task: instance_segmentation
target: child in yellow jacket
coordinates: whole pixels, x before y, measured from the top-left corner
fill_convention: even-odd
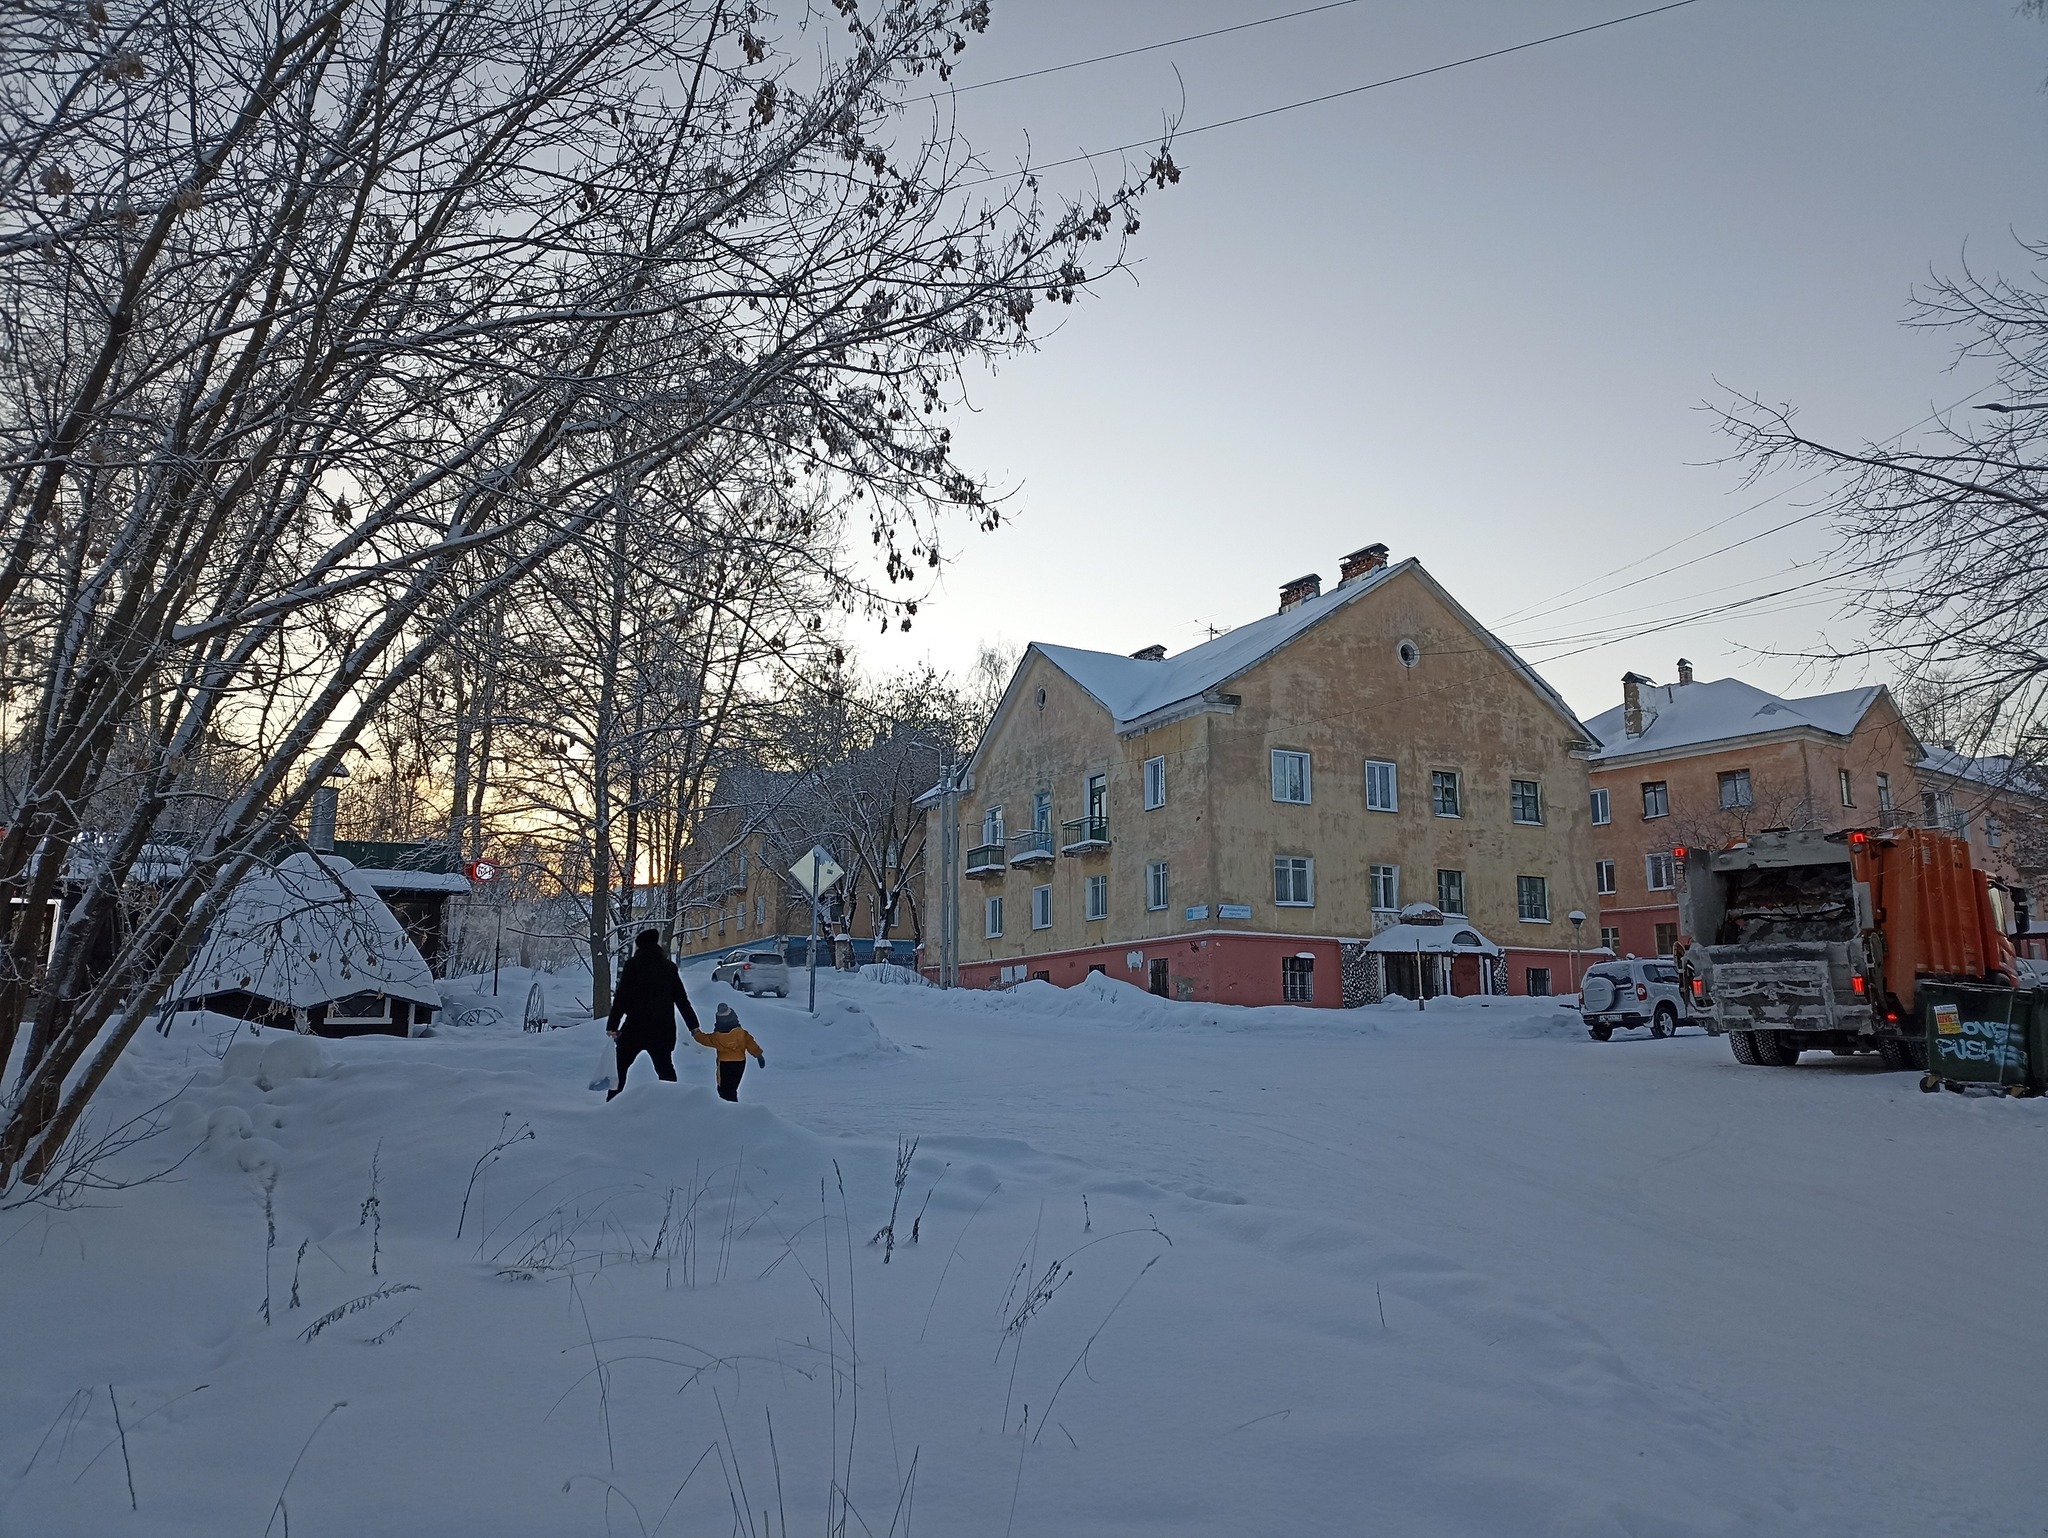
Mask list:
[[[714,1049],[717,1056],[717,1092],[723,1100],[738,1101],[738,1089],[746,1067],[746,1057],[751,1054],[758,1065],[765,1067],[765,1057],[758,1043],[740,1023],[735,1010],[728,1004],[722,1003],[717,1006],[712,1033],[707,1034],[691,1026],[691,1036],[701,1045]]]

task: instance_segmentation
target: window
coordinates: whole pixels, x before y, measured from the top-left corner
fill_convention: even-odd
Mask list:
[[[1282,958],[1283,998],[1286,1003],[1309,1003],[1313,1001],[1313,956],[1291,955]]]
[[[1749,771],[1747,769],[1720,773],[1718,777],[1720,807],[1725,810],[1747,808],[1753,804]]]
[[[1611,860],[1596,861],[1596,891],[1598,895],[1615,895],[1617,890],[1616,881],[1616,863]]]
[[[748,851],[744,850],[739,851],[738,862],[738,884],[743,887],[748,884],[750,865]]]
[[[1838,781],[1841,804],[1845,807],[1854,807],[1852,776],[1849,770],[1841,768],[1838,772]]]
[[[1052,889],[1049,884],[1032,888],[1032,926],[1035,930],[1048,929],[1052,924]]]
[[[1548,897],[1547,878],[1540,876],[1525,876],[1517,876],[1518,911],[1520,920],[1527,922],[1548,922],[1550,917]]]
[[[1600,945],[1605,949],[1618,952],[1620,946],[1621,934],[1619,927],[1601,927],[1600,932]]]
[[[1655,939],[1656,953],[1660,956],[1671,956],[1675,952],[1678,934],[1678,926],[1674,923],[1657,923],[1655,927]]]
[[[1373,865],[1369,867],[1371,906],[1375,911],[1393,912],[1399,909],[1399,867],[1392,865]]]
[[[757,896],[755,902],[755,921],[757,926],[765,925],[765,896]]]
[[[1643,816],[1645,821],[1669,815],[1669,803],[1667,781],[1642,783]]]
[[[1086,797],[1086,816],[1091,821],[1100,821],[1106,818],[1107,776],[1098,774],[1088,777],[1085,787]]]
[[[1001,845],[1005,840],[1005,824],[1002,806],[998,805],[987,808],[984,813],[982,842],[986,845]]]
[[[1609,791],[1604,788],[1592,790],[1590,796],[1592,822],[1596,825],[1608,825],[1611,821],[1611,808]]]
[[[1099,920],[1107,918],[1108,904],[1108,876],[1099,874],[1087,876],[1085,886],[1085,917],[1089,920]]]
[[[1985,824],[1985,830],[1988,847],[1994,851],[2001,849],[2002,831],[1999,819],[1987,816]]]
[[[1675,869],[1673,855],[1667,851],[1645,855],[1646,884],[1651,891],[1667,891],[1675,888]]]
[[[1311,858],[1294,856],[1276,856],[1274,862],[1274,899],[1276,904],[1286,906],[1308,906],[1313,904],[1313,862]]]
[[[1041,833],[1050,832],[1052,827],[1052,794],[1048,789],[1035,792],[1033,804],[1033,830]]]
[[[1274,749],[1271,755],[1272,798],[1275,802],[1293,804],[1307,804],[1311,801],[1310,757],[1308,753]]]
[[[1516,779],[1511,781],[1511,802],[1512,820],[1519,824],[1540,825],[1543,821],[1541,799],[1540,782]]]
[[[1169,907],[1168,863],[1165,859],[1148,863],[1146,881],[1147,911],[1160,911]]]
[[[1156,756],[1145,761],[1143,767],[1143,804],[1145,809],[1158,809],[1166,804],[1166,760],[1164,756]]]
[[[1437,907],[1446,914],[1465,915],[1466,909],[1464,871],[1440,869],[1436,873],[1437,887]]]
[[[1893,810],[1890,777],[1887,773],[1880,772],[1876,775],[1877,807],[1881,823],[1887,827],[1891,825]]]
[[[1433,814],[1440,817],[1461,817],[1460,775],[1455,771],[1444,771],[1438,770],[1431,773],[1431,802]]]
[[[1397,769],[1394,762],[1367,760],[1365,765],[1366,781],[1366,804],[1369,811],[1392,812],[1398,811]]]
[[[1003,898],[999,896],[990,896],[985,901],[985,937],[990,938],[1000,937],[1003,932]]]
[[[1529,997],[1551,997],[1551,973],[1548,967],[1527,967],[1525,971],[1525,992]]]

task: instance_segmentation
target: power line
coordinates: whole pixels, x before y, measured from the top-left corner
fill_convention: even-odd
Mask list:
[[[1350,6],[1360,0],[1327,0],[1327,3],[1234,25],[1218,28],[989,80],[955,87],[952,92],[928,94],[923,100],[937,100],[944,95],[965,93],[1144,54],[1198,41],[1235,33]]]
[[[1603,21],[1351,87],[1172,132],[1171,138],[1182,139],[1287,113],[1506,56],[1596,32],[1692,5],[1699,0],[1671,0],[1661,5]],[[1030,175],[1136,149],[1155,147],[1158,141],[1149,138],[1024,168],[1018,172],[989,176],[958,184],[963,187],[1010,179],[1016,175]]]

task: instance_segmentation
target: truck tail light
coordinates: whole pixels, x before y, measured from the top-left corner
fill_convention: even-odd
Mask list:
[[[1638,983],[1635,988],[1636,997],[1641,1001],[1647,1001],[1649,997],[1649,992],[1646,986],[1642,983]]]
[[[1855,975],[1852,980],[1852,986],[1854,993],[1860,996],[1866,992],[1866,981],[1861,975]]]
[[[1702,999],[1704,995],[1704,984],[1703,979],[1695,978],[1691,980],[1692,993],[1695,999]]]

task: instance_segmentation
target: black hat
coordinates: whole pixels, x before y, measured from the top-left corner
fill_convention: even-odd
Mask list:
[[[722,1029],[738,1027],[739,1021],[736,1012],[730,1004],[721,1003],[716,1006],[715,1019],[715,1026]]]

